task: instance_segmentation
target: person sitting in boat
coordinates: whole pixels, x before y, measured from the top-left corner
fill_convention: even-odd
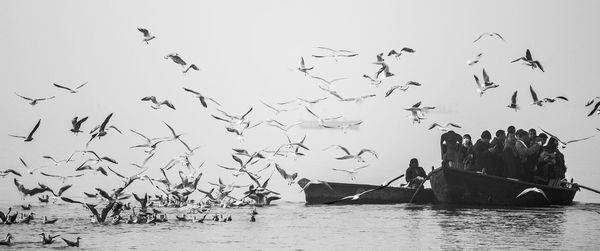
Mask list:
[[[475,160],[474,164],[468,170],[476,172],[482,172],[484,167],[489,166],[493,160],[491,158],[490,146],[491,134],[489,131],[485,130],[481,135],[481,138],[477,140],[474,146],[474,154]]]
[[[466,135],[463,135],[463,139],[461,147],[461,157],[460,157],[462,165],[462,169],[468,169],[472,166],[474,159],[474,152],[473,148],[474,148],[471,138],[472,137],[468,134],[464,134]]]
[[[517,141],[515,145],[516,150],[518,155],[520,168],[519,169],[519,179],[526,181],[533,181],[533,175],[535,171],[535,163],[527,160],[530,159],[534,156],[537,157],[541,149],[541,140],[532,139],[530,143],[532,145],[528,147],[525,141],[528,137],[528,133],[523,130],[517,131]]]
[[[532,144],[536,144],[536,140],[538,135],[536,129],[532,128],[528,130],[528,134],[525,143],[528,145],[526,146],[531,146]]]
[[[406,171],[405,178],[408,183],[407,187],[410,188],[418,188],[423,182],[427,177],[425,170],[421,167],[419,165],[418,159],[414,158],[410,160],[409,166]]]
[[[442,166],[457,167],[460,153],[460,149],[462,138],[460,135],[451,130],[441,135],[440,145],[441,149],[442,161]]]
[[[558,141],[554,138],[549,138],[547,145],[543,149],[539,157],[537,165],[538,169],[536,178],[546,184],[553,185],[557,185],[559,181],[565,178],[566,168],[564,162],[564,156],[558,149]]]
[[[503,160],[504,177],[518,179],[519,175],[518,176],[519,164],[518,155],[516,151],[515,146],[517,140],[515,134],[516,134],[514,125],[507,128],[507,134],[503,151],[502,162]]]

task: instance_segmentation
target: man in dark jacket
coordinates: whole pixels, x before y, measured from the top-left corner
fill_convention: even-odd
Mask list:
[[[491,158],[492,156],[490,150],[490,145],[491,133],[486,130],[481,134],[481,138],[477,140],[474,146],[474,150],[475,162],[473,166],[471,166],[469,170],[476,172],[480,172],[493,161]]]
[[[407,187],[412,188],[418,188],[423,182],[427,177],[427,175],[425,171],[422,167],[420,167],[417,159],[413,157],[410,161],[409,167],[407,168],[405,176],[406,180],[408,183]]]
[[[484,167],[485,173],[488,174],[498,176],[504,176],[503,159],[502,161],[505,139],[505,132],[502,130],[498,130],[495,135],[494,139],[490,143],[490,150],[492,162],[488,166]]]
[[[460,149],[462,138],[460,135],[451,130],[441,135],[440,145],[441,149],[442,161],[442,166],[458,167],[458,163],[460,156]]]

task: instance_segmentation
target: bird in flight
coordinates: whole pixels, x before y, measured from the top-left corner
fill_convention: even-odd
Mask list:
[[[339,157],[335,159],[341,160],[350,159],[354,159],[358,161],[359,162],[365,162],[365,160],[361,156],[365,153],[369,153],[378,158],[377,153],[374,151],[370,149],[362,149],[356,154],[351,154],[348,149],[340,145],[332,145],[328,147],[322,150],[324,150],[324,151],[333,147],[336,147],[342,150],[346,155]]]
[[[587,116],[589,117],[590,116],[594,115],[594,113],[600,114],[600,102],[597,102],[596,104]]]
[[[348,50],[337,50],[326,47],[316,47],[316,48],[329,51],[330,53],[331,54],[317,55],[311,55],[316,58],[332,57],[336,62],[338,61],[338,57],[353,57],[358,55],[359,54]]]
[[[151,107],[154,109],[160,109],[162,105],[165,105],[170,108],[174,110],[175,110],[175,108],[173,104],[170,101],[166,100],[160,101],[162,102],[157,101],[156,97],[154,96],[148,96],[141,99],[143,101],[150,101],[154,104]]]
[[[474,40],[473,43],[474,43],[478,41],[483,37],[487,35],[488,36],[490,37],[495,36],[499,38],[503,41],[506,42],[506,40],[498,33],[494,32],[490,32],[488,33],[483,33]]]
[[[519,107],[517,103],[517,95],[518,91],[515,91],[511,97],[511,103],[508,105],[506,106],[508,107],[515,110],[515,113],[519,108]]]
[[[24,142],[29,142],[33,140],[33,135],[39,127],[41,122],[41,118],[36,124],[29,134],[27,136],[9,135],[9,136],[17,138],[21,138],[24,139]]]
[[[568,144],[577,142],[589,139],[590,138],[594,137],[595,136],[591,136],[579,139],[571,140],[567,141],[563,141],[556,136],[548,132],[541,128],[540,128],[542,131],[551,137],[555,138],[558,141],[562,148],[566,148],[566,147]]]
[[[78,117],[76,117],[72,119],[71,124],[72,122],[72,129],[71,127],[70,131],[77,135],[78,133],[82,132],[84,132],[80,130],[81,126],[88,118],[89,117],[85,117],[80,120],[78,120]]]
[[[79,89],[86,85],[89,82],[86,82],[82,84],[73,89],[73,88],[68,87],[56,84],[57,83],[53,83],[53,84],[55,87],[67,90],[71,93],[77,93]]]
[[[404,92],[409,89],[410,86],[421,86],[421,84],[415,81],[408,81],[406,84],[402,85],[395,85],[393,86],[386,92],[385,97],[387,97],[393,93],[396,89],[398,89]]]
[[[446,123],[442,125],[443,124],[434,123],[427,129],[430,130],[437,127],[440,130],[444,132],[451,130],[450,126],[451,127],[458,128],[462,128],[462,127],[454,123]]]
[[[344,134],[346,134],[348,129],[349,129],[352,127],[356,127],[362,124],[364,122],[362,121],[356,121],[358,122],[346,123],[341,123],[337,125],[323,125],[324,128],[337,128],[341,129]]]
[[[55,98],[55,96],[53,96],[45,98],[31,98],[19,95],[20,94],[14,93],[19,97],[29,101],[29,104],[33,106],[37,104],[39,103],[37,102],[48,100]]]
[[[524,64],[529,66],[532,67],[532,70],[538,68],[543,72],[544,72],[544,70],[540,62],[536,60],[533,60],[531,53],[529,49],[527,49],[526,52],[525,56],[523,57],[518,58],[510,62],[513,63],[523,60],[521,61],[524,61]]]
[[[287,182],[288,180],[288,185],[292,185],[295,181],[298,175],[297,173],[289,174],[276,163],[275,162],[275,167],[276,169]]]
[[[305,76],[308,75],[308,71],[314,69],[314,67],[306,67],[305,64],[303,57],[301,57],[300,66],[301,67],[297,68],[300,72],[303,72]]]
[[[313,76],[311,75],[312,78],[317,79],[322,81],[328,85],[330,85],[337,81],[344,80],[348,78],[339,78],[328,80],[325,79],[321,77],[315,76]]]
[[[368,165],[364,165],[350,170],[346,169],[332,168],[332,170],[337,171],[344,172],[348,174],[351,180],[355,180],[356,177],[355,177],[359,170],[363,169],[367,167],[368,167]]]
[[[494,83],[495,82],[491,82],[487,73],[484,67],[483,72],[483,84],[482,82],[481,84],[479,79],[475,74],[474,76],[477,87],[477,92],[482,96],[486,90],[499,87],[499,85]]]
[[[416,51],[414,49],[406,47],[404,47],[398,52],[397,52],[393,49],[386,55],[389,56],[395,56],[396,59],[399,60],[401,55],[403,52],[410,53],[415,53]]]
[[[482,56],[482,53],[479,53],[476,57],[476,58],[472,60],[469,60],[465,63],[469,66],[471,66],[477,64],[480,60]]]
[[[148,44],[149,44],[149,41],[157,37],[151,35],[149,31],[147,29],[143,28],[137,28],[143,35],[144,36],[142,41]]]
[[[183,69],[183,74],[185,74],[191,69],[196,70],[194,71],[199,71],[200,69],[194,64],[189,65],[184,71]]]
[[[215,100],[200,93],[191,89],[185,88],[186,87],[182,88],[186,91],[196,95],[196,99],[197,97],[200,101],[203,107],[207,108],[207,104],[206,100],[210,100],[211,101],[219,106],[221,106],[221,104],[216,101]]]
[[[542,102],[553,103],[559,99],[561,100],[568,101],[568,99],[566,97],[562,96],[557,96],[553,98],[550,98],[538,99],[537,93],[533,90],[532,86],[530,84],[530,92],[533,100],[532,105],[534,105],[543,106]]]
[[[177,54],[179,53],[172,53],[164,57],[166,59],[170,59],[175,63],[181,65],[182,67],[186,67],[184,66],[188,64]]]
[[[326,118],[322,118],[317,115],[307,107],[304,108],[311,114],[311,115],[315,117],[318,121],[319,126],[324,126],[327,121],[337,120],[338,119],[342,117],[343,116],[332,117]]]

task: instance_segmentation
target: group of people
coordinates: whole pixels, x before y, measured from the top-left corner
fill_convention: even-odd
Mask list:
[[[484,131],[474,145],[469,134],[461,136],[453,131],[448,131],[441,136],[441,142],[442,166],[446,166],[465,169],[470,171],[481,172],[486,174],[549,185],[557,185],[565,176],[566,168],[563,154],[558,150],[558,142],[554,137],[549,138],[545,133],[537,134],[536,129],[522,130],[516,130],[514,126],[509,126],[506,131],[497,129],[494,139],[489,131]]]

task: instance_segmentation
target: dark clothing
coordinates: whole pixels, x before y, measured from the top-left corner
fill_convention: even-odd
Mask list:
[[[418,177],[427,178],[427,175],[425,171],[422,167],[418,166],[409,166],[409,167],[406,171],[405,178],[408,183],[408,187],[412,187],[420,185],[420,180],[419,182],[416,178]]]
[[[519,179],[526,181],[533,181],[534,174],[535,170],[535,162],[537,162],[537,157],[541,148],[539,144],[534,143],[529,147],[522,141],[518,140],[515,145],[515,148],[518,154],[519,161],[520,165],[519,172]]]
[[[477,140],[477,141],[474,146],[474,151],[475,163],[471,167],[469,170],[474,171],[482,171],[485,167],[490,165],[493,161],[491,152],[489,151],[490,145],[490,143],[482,141],[481,139]]]
[[[462,138],[462,136],[452,131],[450,131],[441,135],[441,139],[440,143],[443,165],[449,165],[453,167],[457,167],[460,155],[460,149]]]
[[[503,160],[504,144],[504,140],[496,137],[490,142],[491,151],[490,152],[492,161],[489,165],[484,167],[485,173],[488,174],[498,176],[504,176]]]
[[[563,180],[566,169],[564,162],[564,156],[558,149],[554,148],[545,148],[540,154],[537,164],[538,169],[536,173],[541,179],[547,181],[553,179]]]
[[[517,153],[515,147],[516,140],[514,139],[507,139],[503,150],[502,159],[504,172],[503,175],[504,177],[518,179],[519,177],[518,173],[519,167],[519,161]]]
[[[473,144],[470,141],[466,144],[462,144],[461,147],[461,154],[462,168],[467,170],[471,168],[471,167],[474,163],[474,148]]]

